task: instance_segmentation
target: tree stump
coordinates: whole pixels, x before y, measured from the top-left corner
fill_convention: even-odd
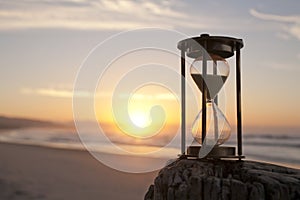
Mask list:
[[[148,191],[145,196],[145,200],[233,200],[300,200],[300,170],[264,163],[249,161],[217,160],[212,160],[178,159],[178,160],[163,168],[155,179],[154,184],[150,186]]]

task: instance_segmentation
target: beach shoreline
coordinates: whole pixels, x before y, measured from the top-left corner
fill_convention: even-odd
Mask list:
[[[80,199],[138,199],[142,199],[147,190],[148,186],[154,181],[157,171],[149,173],[137,174],[124,173],[110,168],[101,163],[92,156],[89,152],[80,150],[57,149],[46,147],[20,144],[4,143],[0,142],[0,184],[1,188],[0,199],[71,199],[75,200]]]

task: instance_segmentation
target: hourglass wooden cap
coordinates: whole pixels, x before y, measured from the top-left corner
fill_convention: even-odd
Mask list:
[[[200,37],[194,37],[186,39],[183,40],[178,43],[177,48],[186,52],[188,57],[192,58],[196,58],[202,56],[204,47],[206,46],[205,50],[209,53],[211,54],[215,54],[222,57],[223,58],[228,58],[234,55],[234,51],[243,48],[244,44],[242,39],[232,38],[233,37],[217,36],[211,36],[208,34],[201,34]]]

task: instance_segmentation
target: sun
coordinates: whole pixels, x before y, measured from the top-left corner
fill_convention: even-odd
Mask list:
[[[134,111],[129,113],[131,121],[133,122],[133,124],[141,128],[144,128],[150,125],[151,124],[151,120],[149,116],[146,112],[140,111]]]

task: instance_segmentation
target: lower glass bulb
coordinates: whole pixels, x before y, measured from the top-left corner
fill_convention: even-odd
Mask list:
[[[231,128],[227,120],[221,111],[213,101],[207,101],[206,106],[207,113],[206,114],[206,135],[205,140],[206,144],[211,145],[220,145],[227,141],[229,139],[231,132]],[[202,144],[202,109],[197,116],[193,124],[192,129],[192,134],[195,140],[200,144]]]

